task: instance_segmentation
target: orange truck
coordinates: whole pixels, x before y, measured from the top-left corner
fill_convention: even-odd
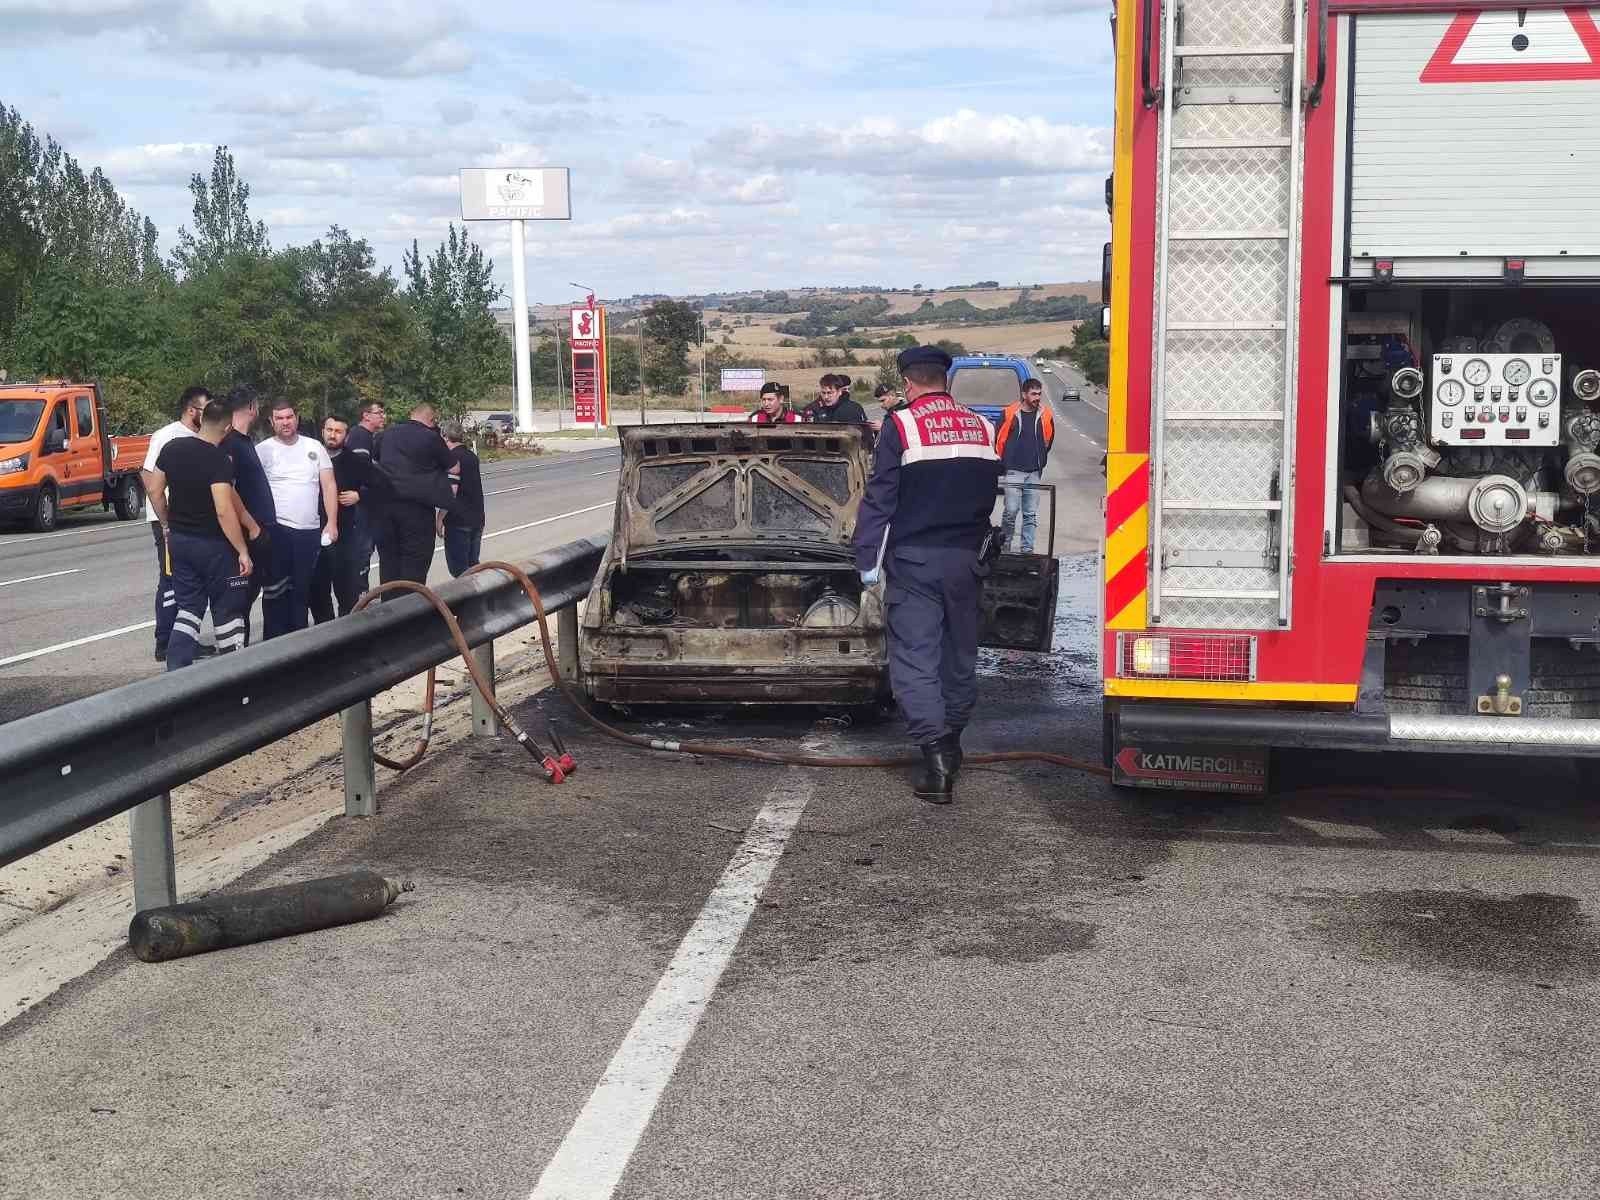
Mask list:
[[[62,512],[84,511],[94,506],[114,511],[121,520],[133,520],[142,516],[145,499],[139,471],[149,445],[149,436],[110,437],[106,409],[96,384],[43,381],[36,383],[0,384],[0,522],[21,522],[42,533],[55,529]]]

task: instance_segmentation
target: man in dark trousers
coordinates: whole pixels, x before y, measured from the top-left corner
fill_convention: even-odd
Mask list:
[[[238,516],[232,462],[219,446],[229,428],[230,410],[222,401],[209,401],[203,408],[198,436],[176,438],[165,446],[156,460],[151,498],[159,507],[158,518],[168,530],[170,569],[177,601],[165,668],[170,671],[190,665],[196,656],[202,622],[209,606],[219,654],[242,648],[252,564]]]
[[[231,462],[240,523],[244,530],[253,567],[244,608],[244,645],[250,642],[250,614],[263,589],[271,583],[272,555],[269,530],[276,524],[276,513],[270,487],[250,433],[259,413],[258,399],[252,390],[242,387],[230,392],[226,402],[230,411],[230,426],[220,446]]]
[[[935,345],[902,351],[897,361],[906,384],[907,404],[885,416],[854,534],[855,562],[865,586],[884,580],[891,684],[913,741],[921,748],[925,765],[912,784],[915,796],[931,803],[950,804],[961,759],[961,735],[975,705],[981,560],[979,550],[990,525],[1000,471],[992,427],[983,417],[956,403],[945,389],[951,357]]]
[[[1039,379],[1031,379],[1022,385],[1020,401],[1005,409],[996,437],[996,451],[1001,460],[1004,480],[1004,502],[1001,544],[1009,549],[1019,510],[1021,515],[1021,551],[1025,554],[1033,553],[1038,519],[1038,489],[1053,444],[1054,422],[1049,407],[1043,403],[1043,385]]]
[[[312,619],[319,624],[334,619],[335,601],[339,616],[347,616],[366,589],[373,544],[364,513],[363,489],[371,463],[359,458],[347,448],[349,425],[341,418],[329,415],[322,423],[322,441],[333,464],[337,505],[338,540],[319,555],[311,583],[310,610]]]
[[[167,529],[157,513],[164,510],[152,491],[157,458],[168,443],[176,438],[195,436],[199,428],[201,413],[211,396],[203,386],[191,386],[182,393],[176,409],[176,419],[155,432],[152,436],[141,469],[141,478],[147,497],[147,520],[152,533],[158,568],[158,581],[155,596],[155,612],[154,656],[157,661],[165,660],[176,609],[176,600],[170,573],[170,555]]]
[[[385,432],[378,450],[378,463],[388,488],[382,506],[383,533],[378,540],[381,581],[406,580],[425,584],[433,556],[437,511],[454,506],[449,477],[453,458],[437,430],[433,406],[424,402],[412,408],[409,418]]]
[[[440,514],[438,530],[444,540],[447,567],[452,577],[457,577],[479,562],[485,519],[484,497],[479,459],[470,446],[464,444],[464,433],[460,421],[448,421],[442,425],[441,432],[453,461],[449,479],[455,495],[455,504],[449,511]]]

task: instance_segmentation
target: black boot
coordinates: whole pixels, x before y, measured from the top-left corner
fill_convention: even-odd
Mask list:
[[[957,767],[956,755],[958,749],[953,748],[950,734],[921,747],[924,758],[924,766],[913,780],[913,792],[917,798],[929,803],[944,805],[952,803]]]
[[[943,740],[952,748],[955,769],[958,773],[964,763],[964,753],[961,743],[964,728],[953,728]]]

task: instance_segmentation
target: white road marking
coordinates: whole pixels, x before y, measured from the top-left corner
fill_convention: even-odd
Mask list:
[[[591,473],[589,477],[608,475],[615,472],[618,468],[614,466],[605,470]]]
[[[521,531],[560,520],[597,511],[614,506],[615,501],[608,501],[604,503],[544,518],[513,527],[484,534],[484,540],[507,534]]]
[[[662,1095],[694,1033],[769,880],[812,795],[814,784],[808,777],[791,770],[772,790],[723,874],[580,1114],[544,1171],[529,1200],[610,1200]]]
[[[1511,839],[1491,831],[1483,830],[1427,829],[1426,833],[1437,840],[1459,844],[1508,845],[1512,844]]]
[[[1370,827],[1294,816],[1288,816],[1287,820],[1320,836],[1334,839],[1357,840],[1384,840],[1384,834]]]
[[[104,522],[59,532],[19,538],[8,538],[0,541],[0,549],[27,543],[78,535],[83,533],[108,531],[117,532],[132,532],[125,522]],[[141,518],[138,524],[141,531],[149,522]]]
[[[79,573],[83,573],[83,568],[76,568],[10,580],[0,581],[0,587],[10,586],[14,584],[25,583]]]
[[[0,667],[17,664],[60,651],[69,649],[132,632],[153,627],[155,623],[154,619],[30,651],[0,659]]]

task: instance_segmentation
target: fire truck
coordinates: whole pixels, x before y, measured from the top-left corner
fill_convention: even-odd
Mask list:
[[[1107,760],[1119,784],[1262,791],[1272,750],[1291,748],[1564,755],[1590,780],[1600,751],[1600,219],[1600,13],[1533,1],[1514,8],[1456,0],[1118,0],[1115,8],[1116,92],[1106,319],[1111,338],[1102,636]]]

